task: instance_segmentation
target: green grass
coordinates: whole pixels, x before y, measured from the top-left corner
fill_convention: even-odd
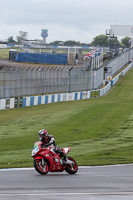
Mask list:
[[[0,49],[0,59],[9,59],[9,48],[4,48],[6,49]]]
[[[71,148],[69,155],[75,158],[79,165],[101,165],[108,164],[129,163],[133,162],[133,104],[133,70],[129,70],[131,71],[117,83],[106,96],[99,98],[77,101],[54,103],[24,108],[20,108],[9,110],[0,110],[0,168],[11,167],[29,167],[33,165],[32,163],[31,152],[34,142],[38,140],[38,131],[43,128],[47,129],[49,133],[54,135],[57,144],[61,147],[65,147],[70,146]]]
[[[9,51],[10,49],[14,49],[18,51],[18,48],[14,47],[7,47],[9,48],[4,48],[0,49],[0,59],[9,59]]]

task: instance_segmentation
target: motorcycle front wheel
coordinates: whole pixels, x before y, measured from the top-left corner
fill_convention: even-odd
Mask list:
[[[68,159],[69,160],[73,162],[72,164],[66,164],[66,166],[65,171],[70,174],[75,174],[78,170],[78,166],[76,162],[73,158],[69,157],[67,157]]]
[[[47,161],[44,161],[44,163],[42,163],[42,159],[35,159],[34,162],[34,167],[36,171],[42,175],[46,175],[48,173],[49,169],[49,167]]]

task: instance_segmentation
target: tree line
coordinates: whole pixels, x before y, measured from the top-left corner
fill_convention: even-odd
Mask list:
[[[104,47],[108,47],[109,45],[110,40],[108,36],[104,35],[99,35],[94,38],[93,39],[91,43],[81,43],[78,41],[71,40],[65,41],[54,41],[46,45],[61,46],[82,46],[86,47],[91,46],[97,47],[96,46]],[[122,41],[117,40],[117,44],[121,47],[129,48],[130,46],[130,42],[131,38],[129,37],[124,37],[124,38],[120,40]],[[0,41],[1,44],[9,44],[7,43],[15,44],[19,44],[19,43],[21,39],[21,38],[17,36],[17,37],[16,41],[13,37],[14,36],[10,36],[6,41]]]

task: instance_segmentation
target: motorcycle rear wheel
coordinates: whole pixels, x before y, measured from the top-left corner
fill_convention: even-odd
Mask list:
[[[42,175],[46,175],[47,174],[49,170],[49,166],[46,160],[44,163],[44,165],[42,165],[42,159],[35,159],[34,162],[34,167],[36,171]]]
[[[70,160],[73,161],[74,164],[73,165],[67,164],[66,165],[65,171],[70,174],[75,174],[78,170],[78,166],[76,162],[73,158],[69,157],[67,157],[69,161]]]

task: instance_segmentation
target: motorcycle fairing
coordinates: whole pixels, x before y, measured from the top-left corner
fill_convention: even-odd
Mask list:
[[[60,160],[61,159],[59,155],[60,154],[58,154],[53,151],[52,152],[52,148],[48,148],[46,149],[42,149],[44,150],[40,152],[40,157],[45,159],[46,160],[50,163],[49,167],[49,171],[53,172],[56,171],[60,171],[60,172],[64,170],[66,168],[62,166]]]
[[[63,153],[67,154],[70,150],[70,147],[66,147],[68,148],[63,148],[62,147]]]

